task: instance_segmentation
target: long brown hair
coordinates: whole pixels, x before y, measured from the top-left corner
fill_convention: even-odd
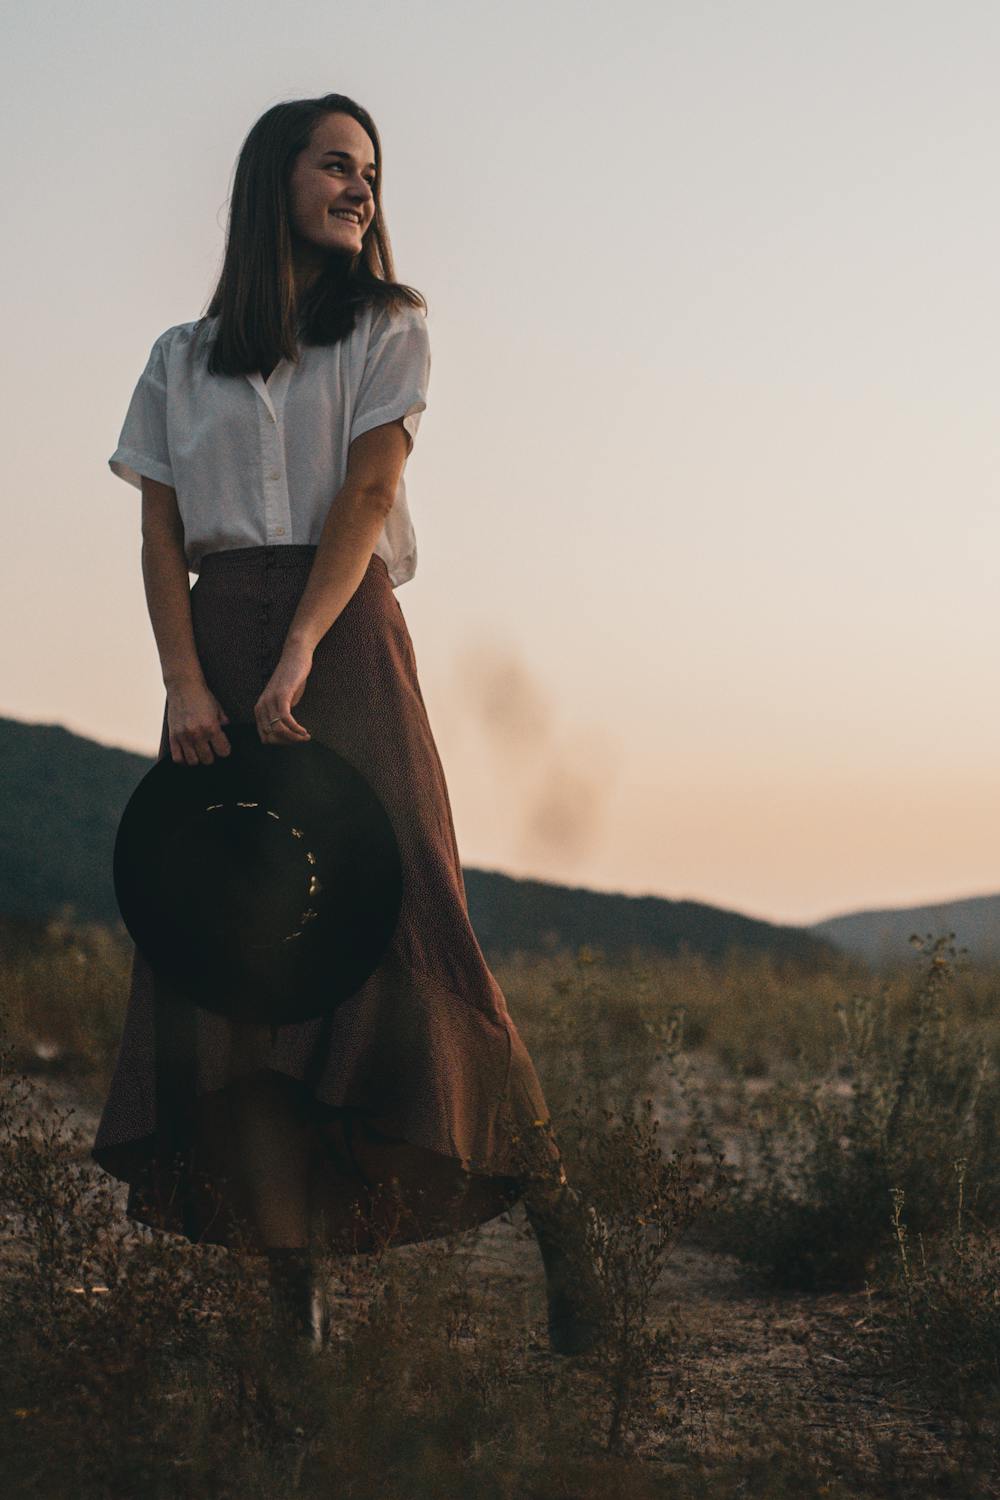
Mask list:
[[[297,359],[297,343],[334,344],[351,332],[363,305],[410,305],[427,311],[426,300],[418,290],[396,281],[391,250],[381,204],[381,141],[370,114],[351,98],[335,93],[315,98],[282,102],[271,107],[253,124],[242,145],[235,170],[222,272],[198,328],[218,314],[219,322],[207,365],[212,374],[242,374],[272,368],[281,358]],[[364,236],[361,251],[351,256],[334,251],[299,305],[297,301],[289,213],[289,183],[296,157],[308,145],[319,118],[334,112],[350,114],[365,130],[373,142],[376,173],[373,188],[375,214]]]

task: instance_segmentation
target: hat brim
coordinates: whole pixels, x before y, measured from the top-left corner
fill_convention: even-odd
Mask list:
[[[150,769],[131,795],[117,830],[113,861],[115,893],[126,929],[150,964],[197,1004],[235,1020],[285,1024],[325,1016],[359,990],[383,958],[399,920],[404,882],[398,842],[388,813],[364,775],[340,754],[312,739],[299,745],[263,745],[254,724],[226,724],[231,754],[191,768],[165,757]]]

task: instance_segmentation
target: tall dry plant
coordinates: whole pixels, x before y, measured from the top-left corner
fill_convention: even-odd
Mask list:
[[[684,1408],[683,1384],[673,1357],[679,1332],[672,1310],[654,1308],[654,1299],[668,1259],[687,1230],[723,1190],[722,1159],[700,1157],[692,1146],[665,1156],[652,1098],[646,1096],[633,1111],[624,1112],[598,1106],[581,1094],[557,1125],[569,1176],[585,1207],[585,1229],[573,1252],[598,1273],[600,1338],[583,1362],[604,1394],[606,1408],[605,1450],[620,1455],[643,1422],[670,1415],[679,1420]],[[587,1273],[581,1264],[580,1283]]]

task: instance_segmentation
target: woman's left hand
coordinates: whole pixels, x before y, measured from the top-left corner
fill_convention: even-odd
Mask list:
[[[313,663],[313,652],[304,647],[290,647],[286,645],[275,669],[254,708],[254,714],[261,740],[265,743],[303,743],[311,738],[308,730],[295,719],[291,711],[301,698]]]

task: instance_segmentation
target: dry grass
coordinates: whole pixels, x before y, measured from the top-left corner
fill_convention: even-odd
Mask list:
[[[498,1497],[832,1497],[1000,1494],[996,1408],[1000,1387],[998,1252],[1000,1173],[991,1153],[997,1103],[996,973],[964,968],[946,940],[924,944],[914,963],[875,988],[851,970],[799,975],[751,957],[712,967],[690,956],[610,966],[590,951],[495,969],[544,1081],[571,1177],[593,1209],[591,1239],[603,1286],[604,1335],[593,1356],[562,1360],[547,1352],[541,1267],[518,1210],[473,1233],[324,1264],[337,1308],[335,1340],[317,1357],[274,1346],[261,1263],[243,1254],[155,1233],[122,1218],[122,1187],[88,1163],[91,1128],[114,1062],[128,973],[128,948],[103,932],[55,925],[48,950],[12,961],[0,974],[5,1027],[0,1085],[1,1338],[0,1435],[6,1494],[104,1500],[135,1496]],[[72,1099],[85,1127],[52,1103]]]

